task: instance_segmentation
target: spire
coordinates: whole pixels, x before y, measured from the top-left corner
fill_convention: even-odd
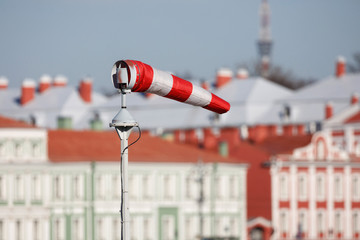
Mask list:
[[[270,59],[272,43],[270,25],[270,8],[268,3],[267,0],[262,0],[260,7],[259,16],[260,14],[260,27],[258,43],[258,49],[261,62],[264,58],[266,58]],[[262,75],[265,75],[263,69],[262,71]]]

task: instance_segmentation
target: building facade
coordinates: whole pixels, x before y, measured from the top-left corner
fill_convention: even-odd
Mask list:
[[[54,240],[77,239],[97,239],[105,240],[120,239],[121,234],[120,205],[120,165],[118,161],[120,155],[115,154],[110,162],[106,155],[101,159],[91,154],[90,150],[82,149],[83,145],[92,148],[94,152],[101,152],[103,147],[112,144],[111,148],[119,149],[119,144],[114,133],[94,132],[88,133],[102,142],[85,142],[80,146],[75,146],[71,141],[78,142],[83,139],[85,133],[68,131],[65,140],[61,131],[48,134],[47,130],[32,128],[0,128],[0,239],[8,240],[27,239],[50,239]],[[246,239],[246,165],[232,161],[213,153],[202,154],[203,164],[197,161],[199,154],[205,152],[190,146],[180,146],[145,134],[140,143],[139,149],[155,142],[156,146],[186,153],[173,159],[167,154],[164,161],[159,159],[164,157],[160,152],[148,155],[141,153],[134,155],[129,167],[130,221],[130,239],[135,240],[168,239],[197,239],[201,235],[205,237],[232,237],[239,239]],[[70,143],[68,148],[59,145],[59,141],[66,145],[66,139]],[[84,154],[72,155],[71,148]],[[202,188],[203,196],[200,204],[199,199],[200,188]],[[55,145],[61,149],[60,153],[53,149]]]
[[[274,156],[271,161],[272,208],[272,221],[274,229],[273,239],[360,239],[360,154],[359,147],[360,137],[359,124],[348,124],[344,123],[335,127],[330,127],[313,135],[311,142],[308,146],[296,149],[290,154]]]

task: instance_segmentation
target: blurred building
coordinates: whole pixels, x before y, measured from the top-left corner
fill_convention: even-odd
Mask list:
[[[1,239],[120,239],[120,217],[119,213],[120,203],[120,142],[115,132],[75,131],[38,129],[28,125],[2,117],[0,121],[0,235]],[[246,176],[247,166],[237,159],[227,157],[225,144],[220,148],[223,156],[209,150],[205,151],[188,145],[171,142],[143,133],[140,141],[130,148],[129,185],[130,193],[131,239],[194,239],[200,235],[200,212],[203,219],[203,237],[231,237],[238,239],[246,239]],[[199,170],[202,170],[204,199],[201,206],[201,213],[199,206]],[[135,132],[129,142],[136,139]]]
[[[25,79],[22,84],[21,88],[17,89],[9,89],[5,80],[2,88],[0,86],[0,111],[2,115],[34,124],[39,127],[55,129],[82,129],[97,128],[99,124],[96,112],[95,107],[105,102],[107,98],[92,90],[92,80],[88,78],[81,80],[79,86],[76,88],[67,85],[67,79],[63,76],[58,76],[53,79],[49,76],[45,75],[40,78],[38,83],[31,79]],[[83,120],[84,116],[88,116],[90,118],[83,127]]]
[[[274,239],[318,239],[360,239],[360,110],[359,104],[355,104],[325,121],[325,129],[313,135],[311,141],[307,146],[295,149],[291,154],[278,154],[270,159],[271,173],[272,203],[272,223],[274,227]]]

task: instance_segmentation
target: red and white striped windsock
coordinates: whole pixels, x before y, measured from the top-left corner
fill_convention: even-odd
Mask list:
[[[128,89],[134,92],[144,92],[156,94],[168,98],[181,102],[201,107],[220,114],[225,113],[230,110],[230,104],[226,101],[211,93],[199,86],[194,85],[190,82],[166,72],[159,70],[139,61],[131,60],[122,60],[116,62],[113,67],[111,75],[115,88],[122,89]]]

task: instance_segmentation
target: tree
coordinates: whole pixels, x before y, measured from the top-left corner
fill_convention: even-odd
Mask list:
[[[248,70],[250,75],[253,76],[262,76],[268,80],[293,90],[301,88],[312,83],[316,81],[316,79],[312,78],[308,78],[308,79],[295,76],[291,70],[284,69],[284,68],[278,65],[270,64],[269,69],[266,73],[265,75],[263,71],[262,72],[262,67],[261,62],[257,61],[254,62],[246,63],[240,65],[240,68],[244,68]]]
[[[347,68],[348,72],[353,73],[355,73],[360,72],[360,52],[358,52],[354,54],[353,53],[353,57],[354,63],[349,63],[347,64]]]

